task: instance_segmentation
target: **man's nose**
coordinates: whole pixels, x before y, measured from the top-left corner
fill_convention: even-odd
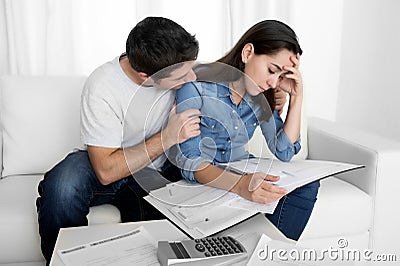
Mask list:
[[[193,70],[191,70],[185,78],[184,81],[185,82],[195,81],[197,78],[197,77]]]

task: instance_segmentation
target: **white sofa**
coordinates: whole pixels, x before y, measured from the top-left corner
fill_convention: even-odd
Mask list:
[[[80,93],[84,83],[85,77],[28,77],[7,76],[0,78],[0,168],[1,172],[0,187],[0,265],[44,265],[41,254],[35,203],[37,196],[37,184],[42,179],[43,174],[74,148],[79,147],[79,111]],[[365,164],[366,168],[326,179],[322,181],[317,203],[311,218],[299,243],[308,246],[325,248],[338,246],[336,242],[339,237],[345,237],[350,247],[368,248],[382,252],[393,251],[394,245],[400,238],[399,230],[395,230],[400,221],[394,205],[395,199],[398,173],[395,160],[400,158],[400,144],[365,133],[347,129],[323,120],[311,119],[308,123],[308,156],[312,159],[325,159]],[[115,223],[120,221],[119,210],[109,204],[90,209],[89,223]]]
[[[11,263],[23,263],[23,265],[45,265],[40,249],[40,242],[35,201],[38,195],[37,186],[44,173],[75,148],[80,147],[79,133],[80,121],[79,115],[81,90],[86,77],[26,77],[9,76],[0,78],[0,121],[1,128],[0,139],[0,168],[1,172],[0,187],[0,265]],[[91,209],[88,219],[90,224],[120,222],[120,215],[118,209],[111,205],[102,205]]]

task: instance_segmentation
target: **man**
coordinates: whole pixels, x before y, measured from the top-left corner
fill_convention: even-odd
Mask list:
[[[200,113],[197,109],[180,114],[170,113],[174,98],[174,91],[169,89],[178,89],[183,83],[197,79],[190,63],[196,59],[198,52],[198,41],[178,24],[168,19],[157,17],[148,17],[136,25],[128,36],[125,54],[97,68],[88,78],[82,93],[81,110],[81,139],[87,149],[73,152],[46,174],[38,189],[40,196],[37,200],[37,208],[42,252],[47,262],[50,262],[56,239],[60,228],[87,225],[88,221],[86,217],[89,212],[89,207],[110,202],[120,208],[122,221],[127,221],[149,219],[153,217],[147,211],[148,207],[143,200],[144,192],[132,177],[131,172],[135,172],[151,164],[162,173],[165,157],[160,155],[171,146],[199,134],[199,118],[194,116]],[[135,113],[147,118],[148,120],[134,121],[136,130],[124,132],[125,111],[131,113]],[[157,101],[157,108],[148,113],[142,111],[148,104]],[[131,145],[123,150],[124,139]],[[148,125],[142,121],[157,121]],[[125,153],[130,160],[125,161]],[[167,67],[160,73],[156,72]],[[130,104],[132,98],[135,104]],[[130,204],[123,204],[128,200]]]

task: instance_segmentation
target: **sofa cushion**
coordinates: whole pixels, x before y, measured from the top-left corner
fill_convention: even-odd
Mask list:
[[[40,249],[40,239],[38,231],[38,225],[36,209],[36,198],[38,197],[37,188],[38,184],[43,177],[42,175],[31,175],[27,176],[13,176],[0,179],[0,208],[1,212],[0,219],[0,235],[2,240],[0,242],[0,264],[21,261],[43,261]],[[117,208],[107,204],[90,208],[90,212],[88,216],[89,224],[112,223],[120,222],[120,214]]]
[[[306,239],[326,237],[341,235],[353,235],[368,232],[372,225],[372,198],[362,190],[347,182],[335,177],[329,177],[322,180],[315,206],[308,223],[300,239]]]
[[[8,76],[0,78],[0,85],[2,96],[0,105],[1,109],[0,113],[3,129],[3,177],[11,175],[44,173],[64,157],[70,151],[80,146],[80,118],[79,114],[80,108],[80,97],[85,79],[84,77],[21,77]]]
[[[113,205],[109,204],[101,204],[103,205],[94,206],[90,208],[90,211],[87,217],[89,225],[112,223],[117,223],[121,222],[121,217],[118,208]]]
[[[0,263],[20,261],[39,261],[44,259],[41,256],[35,200],[37,196],[37,185],[42,176],[30,176],[29,178],[23,177],[8,178],[0,179],[0,208],[1,212],[0,221],[0,233],[2,240],[0,243]]]

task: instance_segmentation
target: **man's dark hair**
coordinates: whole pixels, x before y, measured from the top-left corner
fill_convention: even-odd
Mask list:
[[[150,76],[164,68],[182,62],[196,60],[199,49],[199,45],[194,35],[189,34],[184,28],[175,22],[169,19],[161,17],[147,17],[141,21],[131,30],[126,43],[126,52],[129,62],[133,69],[139,72],[143,72]],[[176,69],[172,67],[167,74],[174,69]]]

